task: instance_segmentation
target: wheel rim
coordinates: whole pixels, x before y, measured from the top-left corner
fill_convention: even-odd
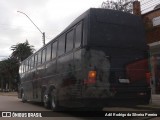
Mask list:
[[[24,99],[25,94],[23,92],[22,95],[22,101],[25,101],[25,97]]]
[[[48,96],[46,94],[44,97],[44,105],[47,106],[48,98]]]
[[[55,99],[53,95],[52,96],[52,107],[55,108],[56,107],[55,103]]]
[[[22,93],[22,98],[24,98],[24,93]]]

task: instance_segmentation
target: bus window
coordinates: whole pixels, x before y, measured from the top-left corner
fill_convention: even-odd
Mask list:
[[[34,56],[32,56],[31,61],[31,70],[34,66]]]
[[[56,57],[57,45],[57,41],[53,43],[52,46],[52,59],[54,59]]]
[[[65,34],[64,34],[59,38],[58,49],[58,56],[62,55],[63,53],[64,55],[65,49]]]
[[[73,44],[74,34],[74,30],[71,30],[71,31],[67,33],[66,42],[66,52],[67,52],[73,49]]]
[[[21,73],[25,72],[23,70],[23,64],[21,64]]]
[[[23,71],[25,74],[25,60],[23,63]]]
[[[39,51],[38,54],[38,61],[37,65],[40,65],[41,63],[41,51]]]
[[[28,70],[32,69],[31,68],[31,57],[28,62]]]
[[[76,31],[75,35],[76,33],[75,42],[75,48],[76,48],[80,47],[82,38],[82,23],[81,23],[76,27]]]
[[[42,54],[42,62],[43,64],[46,60],[46,49],[43,49]]]
[[[34,60],[35,58],[34,63],[35,68],[36,67],[38,62],[38,55],[37,54],[33,57],[35,57]]]
[[[25,70],[27,73],[28,69],[28,60],[26,60],[25,63]]]
[[[51,58],[51,45],[50,43],[47,47],[46,60],[47,61],[49,61]]]
[[[22,71],[22,63],[19,69],[19,74],[20,74],[24,73]]]

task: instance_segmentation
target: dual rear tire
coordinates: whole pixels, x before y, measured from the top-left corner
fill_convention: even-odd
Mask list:
[[[59,107],[57,97],[55,91],[55,89],[54,89],[52,90],[51,90],[49,94],[44,94],[43,97],[44,95],[43,99],[44,107],[48,109],[50,108],[54,111],[58,111],[59,109]]]
[[[22,97],[22,101],[24,104],[27,100],[25,96],[25,94],[22,90],[21,97]]]

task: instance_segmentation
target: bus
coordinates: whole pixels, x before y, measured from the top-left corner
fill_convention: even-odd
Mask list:
[[[114,10],[95,8],[91,8],[77,18],[64,30],[48,43],[26,59],[22,61],[19,69],[20,81],[19,92],[18,97],[22,99],[23,102],[28,101],[43,102],[46,108],[52,108],[52,110],[58,110],[63,107],[68,108],[90,108],[101,109],[111,102],[116,101],[120,102],[123,101],[135,101],[140,102],[143,104],[148,104],[151,97],[151,93],[150,84],[148,84],[148,77],[145,77],[149,70],[145,61],[148,57],[148,48],[145,39],[143,24],[140,17],[132,14]],[[137,75],[141,77],[133,77]]]

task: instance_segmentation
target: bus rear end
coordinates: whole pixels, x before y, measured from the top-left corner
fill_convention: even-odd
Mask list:
[[[85,74],[84,85],[82,93],[82,97],[86,100],[86,104],[91,106],[95,105],[103,106],[108,104],[114,101],[119,102],[134,101],[146,103],[149,103],[151,93],[148,74],[149,74],[147,56],[148,58],[148,53],[143,26],[140,18],[134,15],[117,11],[111,10],[95,9],[91,9],[89,39],[85,47],[85,51],[82,56],[84,56],[83,61],[83,67]]]

